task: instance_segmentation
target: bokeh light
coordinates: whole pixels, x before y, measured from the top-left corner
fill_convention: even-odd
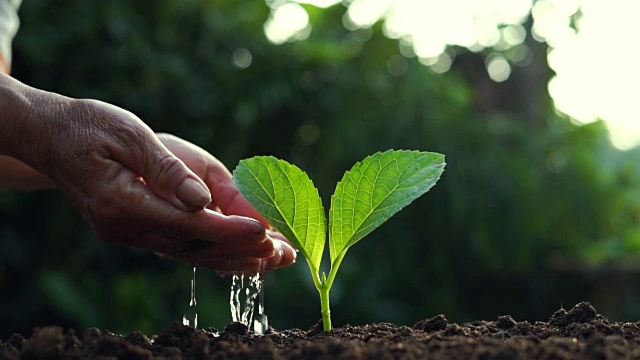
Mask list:
[[[251,64],[252,60],[252,54],[248,49],[244,48],[239,48],[234,50],[232,56],[232,61],[233,65],[240,69],[244,69],[248,68]]]
[[[309,21],[309,16],[302,6],[296,3],[285,3],[274,8],[270,17],[264,25],[265,34],[270,42],[276,44],[280,44],[289,41],[306,39],[309,35],[311,31],[311,27]]]
[[[493,54],[486,58],[486,65],[487,71],[491,79],[497,82],[501,82],[505,81],[509,78],[511,71],[510,65],[506,59],[501,55],[497,54]]]

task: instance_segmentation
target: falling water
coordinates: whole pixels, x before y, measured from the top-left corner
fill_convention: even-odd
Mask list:
[[[245,305],[241,321],[244,324],[248,326],[252,323],[253,314],[255,306],[255,300],[258,296],[260,292],[262,283],[260,280],[260,274],[255,274],[257,275],[249,277],[249,282],[245,291]]]
[[[195,279],[196,267],[193,267],[192,277],[191,282],[191,294],[190,298],[189,307],[183,317],[183,325],[188,326],[192,326],[197,329],[197,313],[196,309],[195,288]]]
[[[260,278],[260,288],[258,300],[259,300],[257,312],[253,325],[254,325],[254,331],[259,334],[264,334],[268,328],[268,319],[264,311],[264,280]]]
[[[230,305],[232,321],[242,323],[249,327],[252,323],[255,332],[263,334],[268,325],[264,309],[263,280],[259,273],[254,276],[249,276],[245,289],[244,275],[233,275],[230,296]],[[255,321],[252,322],[254,313],[256,298],[259,300],[258,309]],[[241,304],[241,294],[244,289],[244,308]]]
[[[248,277],[248,281],[245,286],[244,275],[233,275],[232,280],[230,299],[230,304],[232,320],[236,322],[240,322],[248,326],[252,320],[255,300],[260,292],[262,282],[258,273],[258,275]],[[244,291],[244,306],[242,306],[241,295]]]
[[[265,260],[261,260],[260,267],[261,265],[260,274],[263,274],[263,276],[258,278],[259,283],[258,286],[259,290],[258,305],[257,313],[254,320],[253,325],[254,331],[259,334],[263,334],[267,331],[268,327],[268,319],[265,313],[264,308],[264,299],[265,295],[264,282],[264,275],[266,272],[266,267],[267,263]]]
[[[232,275],[232,281],[230,297],[230,307],[231,311],[232,321],[237,322],[241,322],[241,314],[240,293],[244,286],[244,274],[238,275]]]

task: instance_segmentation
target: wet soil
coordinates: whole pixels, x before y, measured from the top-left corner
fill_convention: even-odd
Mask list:
[[[272,329],[265,335],[256,335],[240,323],[231,323],[221,333],[213,329],[202,331],[176,324],[160,334],[150,338],[139,332],[123,336],[92,328],[79,337],[71,330],[65,332],[59,327],[38,328],[28,340],[17,333],[0,343],[0,359],[82,359],[89,358],[112,359],[149,359],[156,358],[181,359],[442,359],[640,359],[640,323],[610,323],[588,303],[580,303],[569,311],[557,310],[547,322],[517,322],[507,314],[493,321],[483,321],[461,324],[450,324],[443,315],[420,321],[410,327],[384,323],[361,326],[346,326],[324,333],[320,323],[306,331],[297,329],[287,330]]]

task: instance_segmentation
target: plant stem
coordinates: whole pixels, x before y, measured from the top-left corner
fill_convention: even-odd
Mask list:
[[[332,330],[330,304],[329,302],[330,298],[329,293],[339,267],[346,253],[346,249],[336,257],[332,264],[328,278],[323,275],[321,279],[318,271],[309,259],[306,259],[311,273],[314,284],[318,291],[320,296],[322,318],[324,331],[328,331]]]
[[[321,311],[323,323],[323,331],[330,331],[332,328],[331,320],[330,301],[330,290],[342,260],[347,251],[345,250],[336,258],[332,265],[330,271],[328,279],[323,276],[323,280],[319,284],[315,283],[320,295],[321,305]]]
[[[321,305],[321,309],[323,325],[324,332],[332,330],[331,317],[330,307],[329,300],[329,293],[330,287],[323,285],[318,290],[320,294]]]
[[[330,309],[329,304],[329,295],[330,285],[323,283],[319,276],[318,270],[307,258],[307,260],[314,284],[320,295],[323,326],[323,331],[330,331],[331,329]]]

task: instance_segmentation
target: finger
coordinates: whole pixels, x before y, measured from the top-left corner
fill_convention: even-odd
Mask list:
[[[184,225],[182,226],[190,228],[189,235],[200,239],[222,243],[231,242],[252,241],[256,240],[265,241],[267,238],[264,226],[259,222],[254,219],[240,216],[229,216],[207,209],[205,209],[189,216],[184,217],[180,220]]]
[[[217,261],[202,261],[199,266],[219,272],[220,275],[239,274],[251,275],[252,276],[260,272],[262,259],[258,258],[244,258],[242,259],[229,259]]]
[[[297,254],[295,250],[287,242],[280,240],[274,240],[275,246],[275,255],[267,259],[266,270],[272,270],[277,269],[294,264],[296,262]]]
[[[157,133],[156,136],[175,156],[182,160],[188,168],[203,180],[206,176],[206,172],[207,164],[212,156],[203,149],[172,134],[161,133]]]
[[[221,275],[225,275],[237,273],[243,273],[249,275],[260,273],[264,270],[273,270],[294,264],[296,261],[296,251],[289,245],[285,242],[278,240],[274,240],[276,247],[275,255],[266,260],[260,258],[244,258],[210,259],[202,259],[196,263],[200,266],[205,267],[209,269],[218,271]],[[264,260],[267,264],[262,264]]]
[[[276,244],[276,254],[267,260],[261,259],[255,259],[237,260],[242,263],[234,263],[231,265],[224,262],[217,263],[213,262],[206,262],[207,267],[214,270],[218,270],[219,275],[224,276],[236,273],[242,273],[251,275],[259,273],[262,275],[264,271],[273,270],[294,264],[296,261],[296,251],[285,242],[278,240],[273,240]]]
[[[272,238],[272,239],[279,240],[283,241],[291,245],[291,242],[282,234],[278,232],[270,230],[266,230],[266,235]]]
[[[236,217],[227,217],[223,215],[216,214],[217,221],[206,221],[211,218],[207,212],[203,210],[192,217],[176,223],[172,226],[168,224],[157,225],[152,232],[146,232],[131,241],[128,245],[149,249],[155,251],[190,262],[197,262],[204,259],[210,260],[219,259],[252,257],[259,258],[269,258],[275,255],[275,242],[266,237],[263,227],[261,232],[255,232],[255,225],[262,226],[257,222],[251,219]],[[244,220],[249,220],[245,225]],[[230,223],[231,227],[226,228]]]
[[[151,190],[159,197],[167,201],[178,208],[185,210],[199,210],[208,205],[211,201],[211,195],[209,190],[201,179],[194,174],[183,162],[168,151],[159,146],[155,149],[149,149],[147,155],[139,154],[139,158],[147,160],[138,164],[134,162],[126,164],[141,175]]]
[[[205,259],[212,260],[217,259],[240,258],[272,258],[276,253],[276,241],[270,239],[258,243],[242,242],[233,244],[225,243],[214,243],[202,240],[197,239],[185,241],[181,240],[176,240],[177,246],[183,248],[179,254],[180,258],[192,260]]]
[[[211,190],[213,203],[220,208],[223,213],[230,215],[236,215],[243,216],[255,219],[261,222],[267,229],[271,229],[269,222],[256,211],[244,198],[240,193],[232,180],[232,175],[226,167],[213,157],[207,168],[207,175],[204,181]]]

